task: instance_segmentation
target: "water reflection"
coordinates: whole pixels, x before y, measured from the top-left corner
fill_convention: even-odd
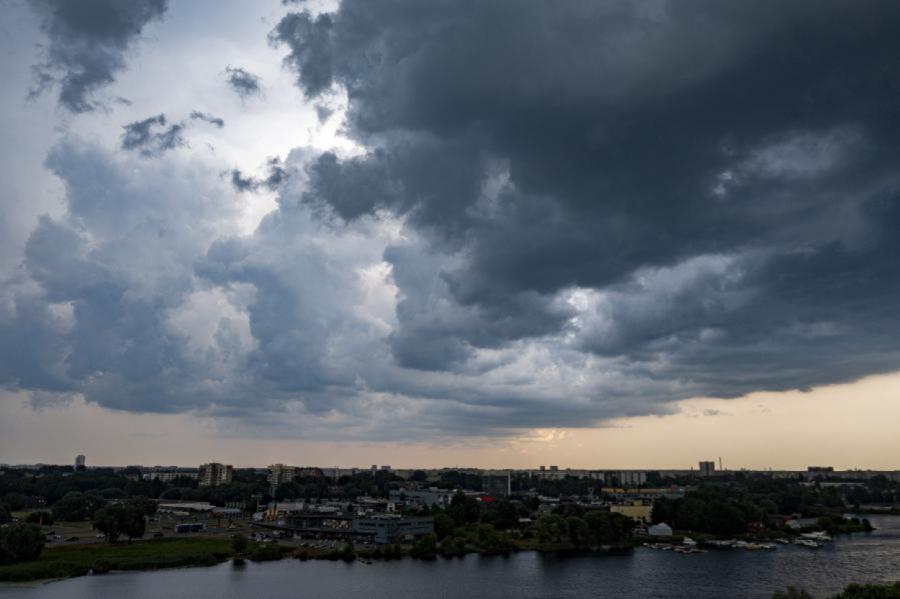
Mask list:
[[[546,597],[574,598],[603,597],[622,599],[657,597],[692,599],[706,597],[771,597],[773,591],[791,585],[805,587],[819,597],[833,594],[850,582],[873,582],[900,578],[900,517],[871,518],[878,531],[869,535],[846,536],[818,551],[789,546],[772,551],[730,551],[688,555],[642,549],[614,555],[563,557],[524,553],[507,556],[475,556],[427,562],[404,560],[371,564],[290,560],[234,567],[229,563],[214,567],[85,577],[36,587],[0,587],[0,599],[55,599],[113,597],[136,599],[201,599],[251,597],[305,597],[342,598],[359,595],[369,599],[392,599],[403,596],[506,598],[512,596],[533,598]]]

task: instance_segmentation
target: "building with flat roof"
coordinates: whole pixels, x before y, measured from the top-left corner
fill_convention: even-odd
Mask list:
[[[455,492],[432,487],[428,489],[389,489],[389,501],[398,503],[405,502],[408,506],[427,507],[431,507],[435,505],[442,507],[449,505]]]
[[[198,474],[199,486],[212,487],[231,483],[233,479],[233,467],[230,465],[224,465],[220,463],[209,463],[200,465]]]
[[[379,544],[395,543],[413,539],[420,536],[434,532],[434,519],[430,517],[407,517],[385,514],[354,518],[352,522],[352,530],[355,535],[370,537],[375,542]]]
[[[652,509],[652,505],[642,502],[636,501],[623,504],[615,504],[610,506],[610,512],[621,514],[633,519],[637,523],[647,524],[651,522]]]
[[[74,465],[75,469],[84,469],[86,466],[86,457],[82,454],[80,454],[75,457]]]
[[[485,475],[481,477],[482,487],[482,491],[493,497],[506,497],[511,495],[511,475],[509,471],[504,474],[497,474]]]

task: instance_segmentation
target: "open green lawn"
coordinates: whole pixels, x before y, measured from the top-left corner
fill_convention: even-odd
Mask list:
[[[174,538],[170,539],[157,539],[130,543],[75,545],[45,548],[38,560],[0,566],[0,581],[16,582],[77,576],[86,574],[96,565],[99,570],[143,570],[176,567],[212,565],[226,559],[231,553],[229,539],[213,538]]]

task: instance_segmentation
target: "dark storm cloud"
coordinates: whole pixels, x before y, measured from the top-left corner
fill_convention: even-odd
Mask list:
[[[898,225],[896,161],[900,156],[900,106],[895,101],[900,70],[900,6],[890,1],[864,5],[837,2],[745,3],[712,2],[480,3],[462,9],[455,2],[369,2],[345,0],[333,14],[290,13],[272,30],[272,40],[287,47],[286,64],[297,72],[297,84],[310,99],[338,85],[348,90],[350,133],[369,150],[365,156],[343,159],[325,153],[309,167],[311,187],[303,199],[350,221],[385,209],[404,216],[448,259],[427,263],[420,253],[387,252],[401,296],[392,346],[398,363],[433,370],[457,369],[478,348],[493,348],[554,333],[569,337],[576,347],[610,359],[625,358],[646,366],[644,376],[683,384],[685,391],[730,396],[762,388],[782,389],[850,379],[900,366],[895,348],[898,273],[891,231]],[[559,302],[571,290],[585,290],[594,302],[589,309]]]
[[[190,113],[190,119],[195,120],[200,120],[206,122],[215,126],[219,128],[223,128],[225,124],[224,120],[211,114],[195,110]]]
[[[259,179],[252,177],[246,176],[238,169],[231,170],[231,182],[234,189],[239,192],[255,191],[261,188],[265,188],[271,191],[275,190],[284,183],[289,174],[288,169],[279,158],[273,157],[267,161],[266,166],[268,173],[264,179]]]
[[[92,96],[99,89],[115,81],[115,75],[125,68],[125,56],[132,44],[140,35],[147,24],[162,17],[167,7],[167,0],[140,0],[125,2],[113,0],[30,0],[30,4],[40,19],[40,25],[48,40],[45,62],[35,67],[35,82],[34,95],[55,84],[59,85],[59,103],[73,113],[83,113],[94,109],[97,105]]]
[[[716,1],[555,3],[487,1],[478,3],[344,0],[334,14],[288,14],[271,34],[311,105],[330,106],[343,87],[349,102],[345,128],[363,151],[346,153],[294,148],[285,159],[269,159],[257,173],[230,170],[166,150],[183,143],[184,127],[217,119],[205,113],[172,124],[161,114],[125,126],[120,153],[69,137],[52,150],[45,164],[64,186],[64,213],[41,219],[28,240],[19,279],[0,282],[0,385],[44,393],[80,394],[103,406],[138,411],[201,411],[275,434],[364,439],[505,433],[525,427],[589,426],[604,418],[667,412],[674,400],[703,395],[731,397],[752,391],[803,388],[898,369],[900,178],[900,105],[895,101],[900,72],[900,6],[895,3],[728,3]],[[249,200],[235,192],[272,191],[278,204],[251,233],[237,233]]]
[[[182,136],[185,127],[184,123],[173,123],[166,127],[167,121],[165,115],[162,114],[131,123],[123,126],[124,132],[121,138],[121,149],[137,151],[144,156],[157,156],[167,151],[186,144]]]
[[[289,14],[280,21],[271,35],[271,41],[287,43],[291,52],[285,59],[285,64],[292,66],[298,71],[298,84],[309,98],[326,90],[333,82],[331,37],[333,24],[331,14],[322,14],[314,18],[305,12]]]
[[[240,67],[236,67],[226,66],[227,79],[229,86],[243,99],[256,95],[261,94],[260,78]]]
[[[142,156],[149,157],[159,156],[167,151],[187,145],[184,134],[188,126],[186,120],[175,123],[169,123],[164,114],[161,114],[127,124],[123,126],[124,132],[121,137],[121,146],[122,150],[138,151]],[[189,115],[190,121],[200,121],[208,123],[222,129],[225,124],[224,120],[211,114],[195,110]]]

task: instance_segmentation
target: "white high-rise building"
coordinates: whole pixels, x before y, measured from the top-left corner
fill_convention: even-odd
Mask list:
[[[75,469],[84,468],[86,464],[86,459],[84,455],[82,454],[78,454],[75,459],[74,464]]]
[[[233,467],[230,465],[224,465],[220,463],[210,463],[200,465],[198,475],[199,486],[205,487],[212,486],[212,487],[231,483],[233,479]]]
[[[280,463],[271,465],[268,468],[267,480],[272,490],[273,494],[279,485],[292,481],[298,472],[298,468],[294,466],[288,466]]]

